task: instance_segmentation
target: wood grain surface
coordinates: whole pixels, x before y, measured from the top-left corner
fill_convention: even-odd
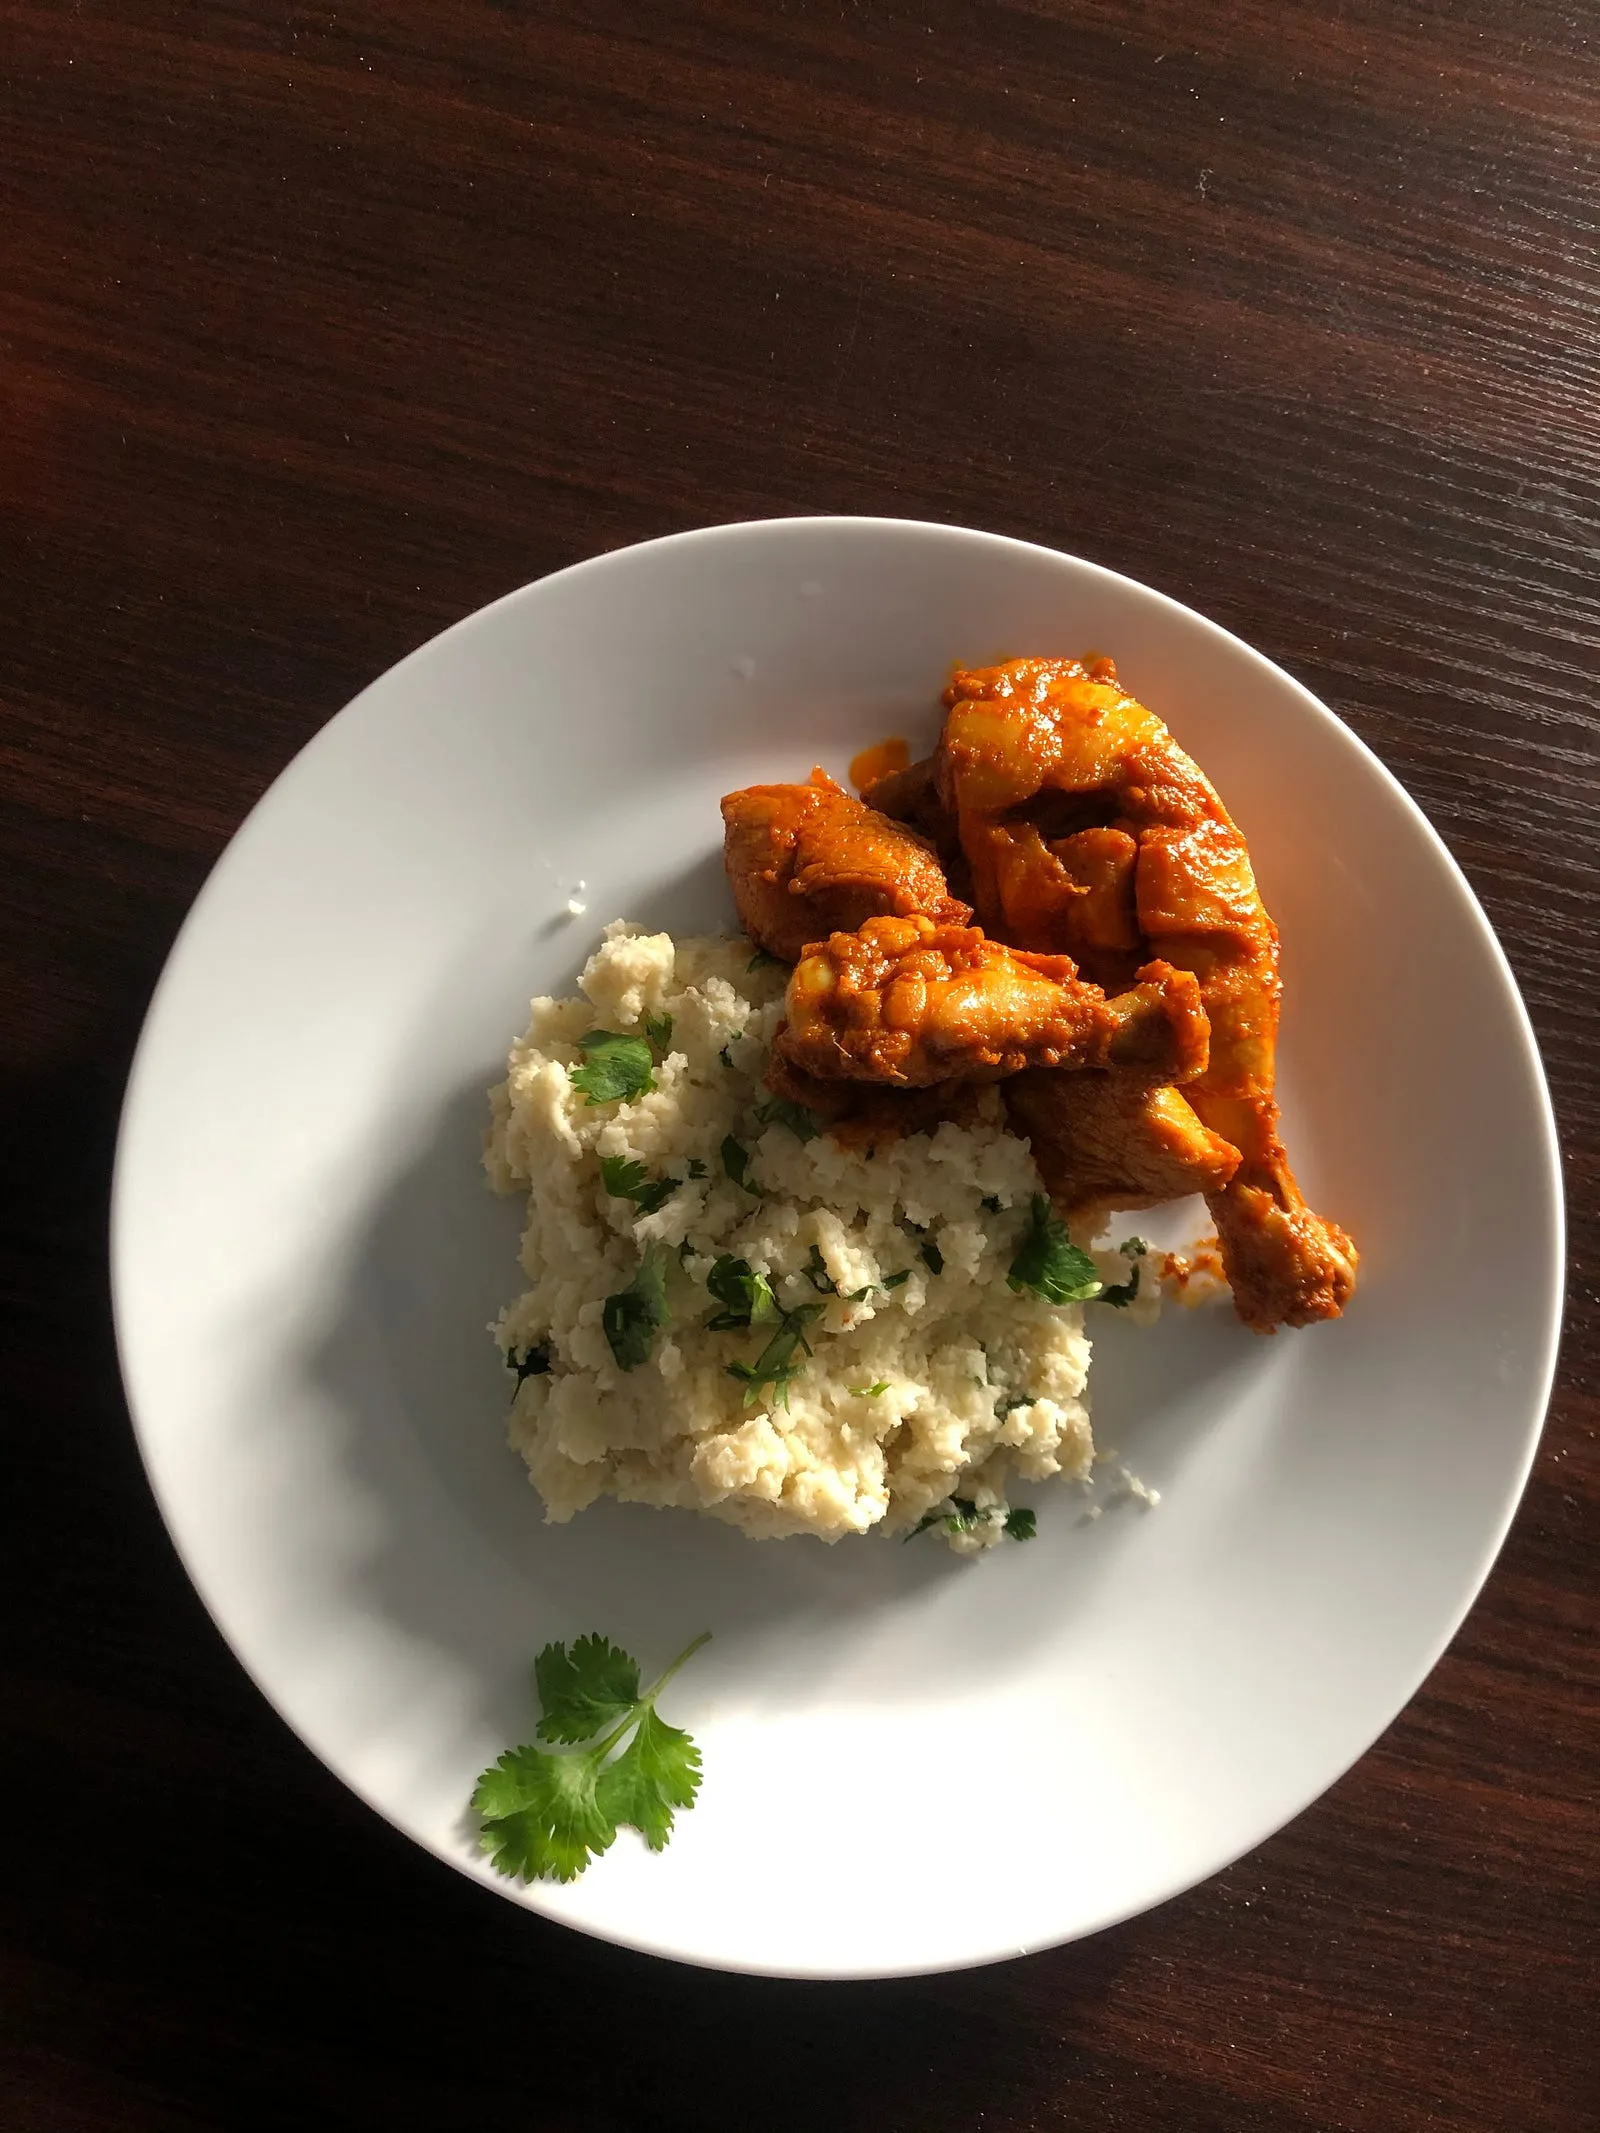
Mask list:
[[[1560,0],[469,0],[0,0],[0,1068],[2,1072],[7,1864],[0,1901],[0,2124],[19,2133],[260,2128],[1075,2129],[1568,2133],[1598,2125],[1595,1787],[1600,931],[1600,15]],[[1153,583],[1241,632],[1320,693],[1405,781],[1463,864],[1505,944],[1536,1022],[1563,1129],[1574,1248],[1561,1385],[1528,1496],[1484,1596],[1428,1686],[1375,1749],[1308,1814],[1216,1882],[1087,1944],[944,1980],[821,1988],[726,1978],[624,1955],[491,1901],[382,1826],[297,1746],[221,1646],[166,1542],[132,1451],[109,1328],[103,1233],[116,1108],[143,1006],[187,904],[247,807],[343,700],[438,627],[534,575],[639,537],[730,518],[824,509],[946,518],[1064,546]]]

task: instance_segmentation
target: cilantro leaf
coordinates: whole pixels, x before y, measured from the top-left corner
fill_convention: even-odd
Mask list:
[[[762,1125],[782,1124],[804,1143],[817,1137],[820,1129],[813,1114],[797,1102],[781,1097],[775,1097],[757,1106],[756,1117]]]
[[[656,1212],[677,1189],[680,1181],[671,1178],[652,1179],[643,1162],[621,1157],[601,1157],[600,1162],[603,1184],[611,1196],[630,1200],[644,1216]]]
[[[570,1074],[573,1085],[583,1091],[589,1107],[620,1100],[631,1101],[655,1088],[650,1048],[643,1038],[594,1029],[577,1041],[585,1063]]]
[[[814,1289],[821,1294],[838,1294],[837,1285],[829,1274],[817,1243],[813,1242],[810,1248],[808,1259],[801,1271]]]
[[[647,1039],[659,1060],[666,1055],[671,1039],[673,1027],[673,1018],[669,1013],[656,1016],[648,1015],[643,1019]]]
[[[880,1285],[885,1291],[893,1291],[903,1285],[910,1277],[910,1270],[907,1269],[882,1277]]]
[[[706,1164],[700,1158],[690,1158],[687,1167],[687,1174],[689,1179],[694,1180],[704,1179],[708,1174]]]
[[[620,1754],[601,1770],[596,1789],[599,1809],[616,1824],[627,1824],[639,1830],[649,1850],[660,1852],[670,1838],[675,1809],[693,1807],[700,1782],[700,1752],[688,1733],[663,1721],[650,1704],[645,1706],[632,1739]]]
[[[953,1497],[949,1499],[949,1510],[939,1507],[929,1510],[905,1538],[908,1542],[932,1527],[942,1526],[953,1534],[972,1531],[980,1521],[980,1514],[975,1504],[967,1499]]]
[[[567,1752],[551,1753],[530,1744],[506,1752],[480,1776],[470,1803],[482,1822],[481,1843],[497,1871],[515,1879],[571,1881],[611,1846],[621,1825],[637,1828],[650,1850],[660,1851],[670,1836],[676,1810],[693,1806],[700,1780],[700,1754],[689,1734],[660,1720],[654,1701],[673,1674],[709,1638],[709,1631],[696,1638],[641,1696],[637,1663],[599,1635],[545,1647],[535,1660],[535,1676],[544,1710],[536,1731],[541,1738],[569,1743]],[[574,1745],[611,1726],[585,1749]]]
[[[1048,1198],[1036,1194],[1031,1201],[1029,1227],[1008,1272],[1008,1285],[1015,1293],[1029,1292],[1042,1301],[1055,1305],[1091,1300],[1101,1293],[1102,1284],[1091,1256],[1072,1243],[1066,1225],[1053,1215]]]
[[[1134,1237],[1125,1241],[1118,1249],[1121,1254],[1133,1262],[1128,1279],[1114,1286],[1103,1286],[1096,1301],[1119,1308],[1125,1308],[1136,1300],[1140,1292],[1141,1270],[1138,1261],[1146,1256],[1149,1249],[1145,1239]]]
[[[534,1675],[543,1714],[536,1729],[538,1739],[551,1742],[572,1743],[584,1741],[629,1712],[640,1700],[638,1666],[631,1656],[598,1635],[591,1635],[579,1639],[570,1647],[555,1642],[543,1648],[535,1658]]]
[[[774,1402],[788,1408],[789,1386],[805,1365],[795,1359],[797,1349],[809,1357],[812,1351],[804,1329],[808,1322],[821,1313],[822,1305],[802,1305],[784,1314],[776,1331],[753,1363],[740,1362],[727,1366],[727,1374],[744,1384],[744,1405],[754,1404],[769,1388]]]
[[[724,1172],[732,1182],[757,1197],[761,1197],[761,1188],[750,1182],[747,1175],[751,1153],[731,1134],[724,1138],[720,1151]]]
[[[718,1256],[705,1280],[710,1295],[725,1307],[706,1320],[709,1330],[732,1330],[771,1322],[780,1316],[774,1294],[766,1277],[753,1271],[746,1260],[725,1254]]]
[[[536,1344],[531,1346],[520,1356],[514,1351],[509,1351],[505,1359],[507,1367],[516,1373],[518,1390],[529,1376],[548,1374],[552,1366],[551,1354],[548,1344]]]
[[[924,1240],[919,1247],[920,1255],[930,1272],[935,1275],[942,1274],[944,1263],[943,1255],[938,1245],[931,1240]]]
[[[876,1398],[888,1390],[890,1381],[880,1380],[869,1386],[855,1386],[849,1388],[851,1395],[866,1398]]]
[[[602,1855],[616,1838],[616,1822],[601,1807],[596,1797],[597,1770],[588,1756],[553,1756],[527,1745],[507,1753],[481,1778],[471,1803],[484,1822],[482,1842],[496,1869],[512,1879],[572,1881],[581,1873],[591,1857]]]
[[[672,1255],[668,1247],[658,1244],[648,1247],[631,1285],[605,1299],[601,1324],[618,1367],[629,1371],[647,1360],[657,1331],[670,1317],[666,1294],[666,1273]]]
[[[1004,1531],[1009,1538],[1020,1541],[1032,1540],[1037,1534],[1037,1520],[1035,1511],[1029,1507],[1016,1507],[1009,1512],[1004,1522]]]

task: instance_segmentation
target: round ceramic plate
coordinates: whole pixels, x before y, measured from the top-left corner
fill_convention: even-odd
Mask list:
[[[148,1473],[189,1573],[235,1652],[288,1723],[357,1793],[421,1844],[507,1899],[633,1947],[727,1968],[807,1976],[887,1976],[984,1962],[1091,1933],[1208,1876],[1289,1820],[1358,1756],[1418,1688],[1479,1588],[1522,1489],[1549,1390],[1562,1284],[1559,1183],[1550,1112],[1526,1018],[1489,926],[1433,831],[1376,759],[1302,687],[1227,633],[1142,586],[1066,556],[972,531],[893,521],[816,518],[719,527],[604,556],[523,589],[444,633],[361,694],[289,766],[237,835],[187,921],[152,1006],[126,1102],[115,1191],[114,1270],[121,1354]],[[751,1542],[713,1521],[607,1502],[552,1528],[503,1437],[509,1385],[485,1327],[516,1287],[517,1205],[492,1198],[478,1168],[486,1095],[534,993],[566,989],[612,916],[679,931],[729,926],[717,800],[731,786],[834,768],[889,730],[926,742],[951,662],[1101,649],[1210,772],[1247,835],[1285,950],[1282,1080],[1289,1145],[1308,1197],[1351,1229],[1363,1250],[1361,1291],[1342,1322],[1261,1340],[1219,1310],[1170,1310],[1154,1330],[1102,1324],[1092,1385],[1097,1435],[1161,1497],[1087,1521],[1073,1491],[1038,1491],[1039,1538],[969,1562],[928,1541]],[[543,1642],[600,1630],[656,1669],[703,1628],[714,1632],[666,1704],[702,1745],[704,1790],[660,1856],[627,1833],[572,1886],[513,1887],[481,1861],[466,1804],[479,1769],[531,1731],[530,1658]]]

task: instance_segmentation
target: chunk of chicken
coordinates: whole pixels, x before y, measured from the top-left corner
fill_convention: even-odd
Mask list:
[[[852,931],[871,917],[924,911],[942,922],[962,924],[970,917],[970,907],[951,896],[933,848],[918,833],[871,810],[818,769],[807,784],[755,786],[724,797],[725,865],[742,926],[756,945],[785,962],[796,962],[807,945],[837,930]]]
[[[1109,989],[1152,953],[1196,975],[1212,1027],[1209,1066],[1186,1094],[1201,1122],[1239,1150],[1241,1160],[1228,1183],[1203,1185],[1206,1162],[1197,1161],[1183,1190],[1206,1189],[1239,1315],[1260,1331],[1337,1315],[1354,1287],[1356,1252],[1345,1231],[1313,1214],[1298,1191],[1279,1136],[1274,1086],[1280,991],[1277,932],[1257,892],[1246,844],[1208,780],[1153,714],[1118,686],[1111,663],[1034,659],[955,675],[943,698],[948,711],[934,773],[942,802],[955,818],[980,922],[1034,951],[1068,953]],[[1069,1183],[1070,1136],[1058,1150],[1064,1200],[1099,1197],[1089,1183]]]
[[[1240,1165],[1240,1151],[1203,1123],[1178,1088],[1119,1073],[1064,1073],[1035,1069],[1009,1079],[1002,1092],[1012,1130],[1029,1141],[1042,1178],[1053,1199],[1096,1227],[1115,1209],[1144,1207],[1227,1186]]]
[[[919,916],[871,919],[854,934],[841,932],[808,948],[792,975],[774,1052],[784,1063],[810,1076],[916,1087],[954,1080],[992,1081],[1034,1065],[1073,1067],[1126,1065],[1165,1079],[1197,1075],[1207,1060],[1206,1024],[1195,979],[1157,961],[1140,973],[1140,981],[1114,1001],[1079,979],[1070,958],[1012,951],[975,930]]]

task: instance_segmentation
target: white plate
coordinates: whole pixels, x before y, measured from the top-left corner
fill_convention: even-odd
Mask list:
[[[1560,1198],[1553,1126],[1529,1027],[1498,945],[1439,839],[1374,757],[1302,688],[1227,633],[1141,586],[1066,556],[971,531],[892,521],[813,518],[715,528],[604,556],[512,594],[423,647],[357,698],[293,761],[234,839],[184,927],[150,1012],[126,1103],[114,1201],[114,1269],[121,1354],[146,1465],[175,1542],[217,1624],[277,1710],[337,1774],[400,1829],[503,1896],[617,1942],[712,1965],[798,1976],[887,1976],[978,1963],[1092,1932],[1205,1878],[1289,1820],[1361,1753],[1419,1686],[1481,1585],[1523,1486],[1549,1390],[1561,1298]],[[1362,1245],[1363,1285],[1343,1323],[1261,1341],[1221,1312],[1172,1314],[1155,1332],[1101,1326],[1096,1428],[1163,1498],[1082,1524],[1071,1493],[1039,1493],[1040,1538],[969,1564],[933,1544],[749,1542],[711,1521],[607,1503],[551,1529],[502,1435],[509,1390],[484,1326],[515,1285],[516,1207],[488,1195],[477,1165],[485,1095],[533,992],[564,988],[612,915],[684,930],[725,923],[717,797],[752,778],[801,776],[896,728],[925,737],[951,660],[1103,649],[1212,774],[1248,836],[1285,945],[1283,1070],[1290,1143],[1303,1185]],[[542,1642],[599,1629],[657,1667],[704,1627],[716,1636],[669,1692],[668,1713],[703,1745],[705,1788],[661,1857],[628,1833],[573,1886],[513,1889],[478,1860],[464,1807],[479,1768],[530,1730],[529,1658]],[[588,914],[562,915],[581,878]]]

